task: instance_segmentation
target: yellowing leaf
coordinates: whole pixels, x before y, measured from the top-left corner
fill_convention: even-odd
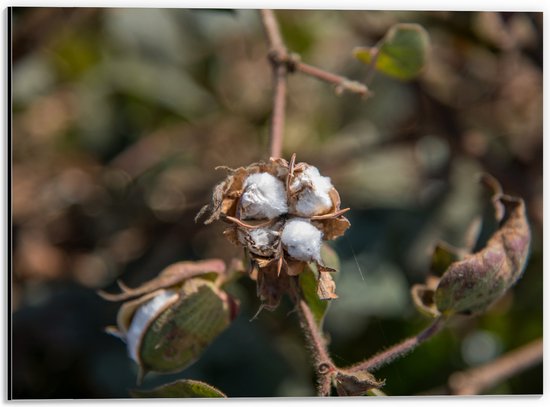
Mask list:
[[[427,60],[430,43],[429,36],[425,29],[421,26],[417,24],[402,24],[395,24],[386,34],[376,47],[369,48],[363,47],[357,47],[353,52],[355,57],[361,61],[369,65],[373,64],[377,70],[387,75],[403,80],[409,80],[414,78],[421,72],[425,65]]]

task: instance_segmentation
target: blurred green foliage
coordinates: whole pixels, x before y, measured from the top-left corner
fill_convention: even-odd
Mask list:
[[[17,8],[12,10],[13,36],[12,84],[13,88],[13,397],[18,398],[85,398],[128,397],[135,384],[136,370],[122,342],[101,332],[104,326],[114,323],[117,305],[104,302],[94,292],[100,288],[113,291],[118,277],[132,287],[149,279],[173,261],[218,257],[227,260],[242,254],[221,236],[222,225],[204,226],[193,223],[194,215],[207,200],[212,186],[224,176],[213,167],[245,165],[267,157],[267,138],[271,107],[271,71],[266,58],[267,46],[256,10]],[[420,330],[428,322],[413,309],[409,294],[410,285],[423,281],[430,265],[430,251],[439,239],[460,247],[470,221],[484,210],[481,190],[473,176],[486,170],[500,180],[506,193],[524,197],[533,233],[531,256],[524,276],[507,296],[479,318],[460,320],[407,357],[379,371],[388,394],[412,395],[440,388],[451,373],[491,359],[542,335],[542,13],[277,11],[288,48],[300,53],[303,61],[359,81],[366,76],[366,66],[352,57],[354,46],[374,46],[394,23],[418,23],[430,34],[432,47],[427,66],[420,78],[406,84],[378,74],[370,86],[376,96],[365,101],[350,93],[337,97],[331,86],[297,74],[290,77],[284,152],[287,159],[293,152],[331,177],[350,213],[351,229],[333,245],[341,259],[341,269],[336,278],[338,299],[332,302],[325,320],[334,359],[340,366],[356,362]],[[229,288],[242,301],[241,314],[193,366],[176,375],[147,377],[144,389],[178,379],[197,379],[213,385],[229,396],[306,396],[314,394],[313,374],[295,316],[289,303],[249,321],[259,307],[254,283],[245,279]],[[542,393],[542,366],[508,380],[489,392],[516,394]]]

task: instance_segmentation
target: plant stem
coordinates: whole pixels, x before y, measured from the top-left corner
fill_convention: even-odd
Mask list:
[[[273,11],[268,9],[263,9],[259,12],[261,12],[262,22],[268,38],[269,43],[271,48],[279,52],[286,51],[278,23]]]
[[[318,395],[322,396],[326,396],[330,395],[331,384],[332,376],[337,370],[333,362],[328,353],[325,341],[312,313],[307,303],[301,297],[297,297],[296,302],[300,324],[304,333],[309,348],[312,354],[318,380]]]
[[[288,73],[295,72],[300,72],[328,83],[335,85],[337,92],[348,91],[364,96],[369,95],[369,90],[367,86],[363,84],[299,61],[299,56],[293,54],[289,54],[284,43],[278,23],[273,10],[263,9],[261,13],[262,22],[268,39],[270,48],[269,55],[269,59],[273,68],[274,87],[273,102],[273,110],[270,133],[270,157],[281,157],[282,153],[287,91],[287,79]]]
[[[512,376],[541,362],[543,358],[543,343],[542,338],[540,338],[495,360],[484,365],[466,371],[453,373],[449,379],[449,385],[450,393],[454,395],[476,395]]]
[[[418,346],[440,332],[444,325],[445,320],[440,317],[433,321],[433,323],[427,328],[416,336],[409,338],[387,349],[364,361],[350,367],[348,370],[352,372],[363,371],[373,371],[395,360],[408,354]]]
[[[286,102],[288,66],[274,55],[286,55],[286,49],[283,42],[278,23],[272,10],[261,10],[262,21],[267,35],[271,50],[269,54],[273,69],[274,86],[273,105],[273,110],[270,134],[270,156],[278,158],[282,156],[283,137],[285,118]]]
[[[318,79],[332,84],[336,86],[338,92],[345,90],[365,96],[370,93],[368,87],[361,83],[354,81],[342,76],[334,74],[311,65],[300,62],[295,62],[293,66],[295,70]]]

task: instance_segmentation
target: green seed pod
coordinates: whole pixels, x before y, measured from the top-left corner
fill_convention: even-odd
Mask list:
[[[216,287],[214,283],[202,278],[193,278],[184,282],[179,288],[161,289],[124,304],[119,311],[117,319],[118,335],[127,342],[129,355],[140,365],[140,378],[148,371],[163,373],[170,373],[182,370],[196,361],[208,345],[227,327],[236,314],[237,305],[231,297]]]
[[[435,302],[438,310],[444,314],[460,313],[469,314],[482,312],[490,305],[504,294],[521,276],[529,254],[530,232],[526,219],[524,204],[521,199],[503,196],[499,200],[506,207],[507,218],[496,233],[491,238],[484,249],[452,264],[442,277],[435,292]]]
[[[411,291],[413,302],[421,312],[433,317],[442,315],[464,314],[469,315],[483,312],[517,282],[523,272],[528,258],[531,235],[525,212],[525,206],[522,199],[502,194],[500,184],[492,177],[486,174],[480,180],[493,190],[492,202],[495,210],[496,218],[500,224],[498,229],[490,238],[483,249],[475,253],[466,254],[447,245],[439,245],[434,251],[432,262],[432,271],[444,271],[441,278],[431,277],[425,285],[414,285]]]

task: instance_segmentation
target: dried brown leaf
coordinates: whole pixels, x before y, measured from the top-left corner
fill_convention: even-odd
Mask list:
[[[225,272],[225,263],[219,259],[208,259],[196,262],[188,261],[178,262],[171,265],[166,268],[155,278],[134,289],[124,286],[123,292],[119,294],[113,294],[102,291],[97,293],[103,298],[110,301],[121,301],[146,294],[159,289],[173,286],[193,277],[201,276],[211,273],[221,274]]]

